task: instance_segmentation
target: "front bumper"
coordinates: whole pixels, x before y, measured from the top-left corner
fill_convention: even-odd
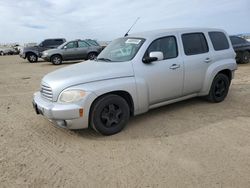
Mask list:
[[[50,56],[49,56],[42,54],[41,57],[43,60],[50,62]]]
[[[24,59],[26,58],[26,57],[25,53],[20,53],[19,56]]]
[[[79,129],[88,128],[88,116],[91,103],[86,101],[84,101],[81,103],[66,104],[62,104],[55,102],[49,101],[45,99],[41,96],[40,92],[38,92],[34,94],[33,105],[34,108],[36,113],[44,116],[45,117],[54,124],[60,127],[71,129]],[[84,106],[85,108],[82,107]]]

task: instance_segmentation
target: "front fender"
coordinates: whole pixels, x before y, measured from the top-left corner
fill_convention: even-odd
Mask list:
[[[121,78],[109,79],[100,81],[92,82],[75,86],[73,88],[85,90],[86,91],[95,93],[96,96],[97,97],[92,99],[91,103],[94,102],[95,99],[102,95],[113,92],[118,91],[124,91],[130,94],[131,97],[133,101],[134,107],[134,113],[135,115],[138,113],[139,109],[137,93],[136,88],[135,78],[133,77],[123,77]]]
[[[25,53],[25,57],[26,57],[28,53],[33,53],[37,55],[39,58],[40,55],[38,51],[33,50],[29,50],[24,52]]]
[[[237,69],[237,65],[235,61],[235,59],[227,59],[219,61],[218,61],[210,65],[207,70],[206,74],[205,79],[202,90],[201,91],[199,94],[200,96],[208,94],[212,83],[214,78],[220,71],[225,70],[231,70],[233,75],[233,72]]]

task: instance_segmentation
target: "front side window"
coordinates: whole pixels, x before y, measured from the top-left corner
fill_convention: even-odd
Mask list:
[[[75,42],[70,42],[66,45],[67,47],[68,48],[66,49],[77,48],[77,42],[73,41]]]
[[[176,39],[174,36],[167,36],[169,37],[165,37],[157,39],[151,43],[146,52],[144,56],[145,57],[149,57],[149,54],[152,52],[159,51],[163,53],[164,60],[165,59],[169,59],[174,58],[178,56],[178,49]]]
[[[101,52],[97,59],[98,60],[108,61],[113,62],[120,62],[129,61],[133,59],[142,45],[144,43],[145,39],[139,38],[135,38],[123,37],[125,38],[120,38],[113,41]]]
[[[222,50],[229,49],[229,45],[228,40],[223,32],[209,32],[209,36],[213,45],[214,49],[215,50],[217,51]]]
[[[188,55],[194,55],[198,54],[207,53],[209,51],[206,39],[203,33],[187,33],[182,35],[182,40],[185,54]]]

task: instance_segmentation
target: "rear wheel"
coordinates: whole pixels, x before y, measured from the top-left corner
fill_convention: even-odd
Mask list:
[[[0,53],[1,56],[4,56],[4,52],[2,50]]]
[[[90,60],[94,60],[97,56],[97,54],[93,52],[92,52],[88,54],[88,59]]]
[[[220,73],[216,75],[211,86],[209,94],[206,98],[211,102],[218,103],[218,102],[222,102],[226,97],[227,96],[230,84],[230,82],[229,77],[224,74]]]
[[[55,55],[51,57],[51,61],[54,65],[58,65],[62,64],[62,57],[59,55]]]
[[[110,94],[112,95],[106,95],[102,97],[101,97],[95,101],[92,108],[91,107],[90,122],[91,127],[95,129],[98,132],[104,135],[111,135],[115,134],[119,132],[124,128],[128,121],[130,116],[130,111],[129,106],[125,99],[117,95],[116,95]]]
[[[245,52],[242,52],[241,56],[240,60],[241,58],[241,63],[245,64],[249,63],[250,57],[250,53],[247,51],[243,51]]]
[[[37,62],[38,60],[38,56],[36,54],[32,53],[28,53],[27,56],[28,61],[31,63]]]

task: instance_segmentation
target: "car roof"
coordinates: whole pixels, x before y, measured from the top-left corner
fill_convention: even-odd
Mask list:
[[[161,29],[148,31],[136,33],[129,34],[128,37],[134,37],[149,38],[156,37],[160,35],[170,34],[171,33],[176,33],[182,32],[180,33],[191,32],[201,32],[216,31],[225,32],[225,31],[221,29],[211,28],[173,28],[169,29]]]

